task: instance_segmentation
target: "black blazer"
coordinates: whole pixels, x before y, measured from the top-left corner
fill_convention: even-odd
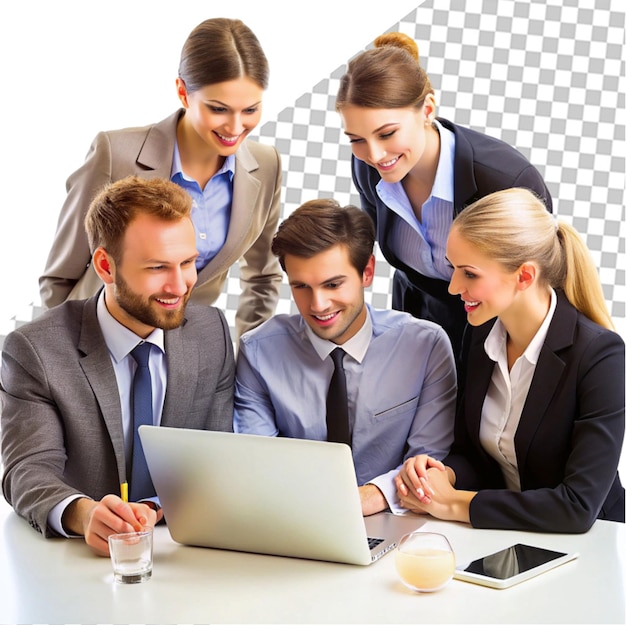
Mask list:
[[[456,355],[460,352],[461,339],[466,323],[466,315],[460,297],[448,294],[448,281],[426,277],[409,267],[399,260],[390,244],[389,236],[397,216],[381,201],[376,192],[376,186],[381,178],[376,169],[353,157],[352,162],[352,178],[361,198],[361,206],[372,218],[376,226],[377,240],[384,257],[395,268],[392,305],[394,309],[407,311],[417,317],[427,319],[442,325],[450,337]],[[546,204],[548,210],[552,213],[552,199],[544,181],[540,174],[521,153],[503,141],[457,125],[439,117],[438,122],[455,134],[454,181],[454,216],[475,201],[493,192],[514,187],[525,187],[535,192]]]
[[[455,425],[455,439],[449,455],[444,461],[457,475],[456,488],[465,490],[479,491],[470,504],[470,520],[473,527],[555,532],[578,533],[587,531],[597,518],[624,522],[624,492],[617,471],[624,435],[624,342],[620,336],[597,325],[577,311],[559,292],[557,306],[540,355],[515,437],[515,445],[522,492],[507,490],[500,469],[494,460],[483,451],[479,438],[482,405],[488,389],[494,364],[485,353],[483,343],[495,321],[474,328],[468,354],[465,388],[460,394]]]

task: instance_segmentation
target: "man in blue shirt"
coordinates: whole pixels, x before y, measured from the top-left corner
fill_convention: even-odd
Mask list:
[[[405,459],[419,452],[440,459],[444,457],[452,441],[456,390],[455,364],[449,338],[438,325],[393,310],[376,310],[365,303],[364,291],[374,281],[374,229],[370,216],[353,206],[343,207],[331,199],[311,200],[294,211],[281,225],[271,247],[285,271],[300,315],[278,315],[240,337],[237,367],[234,422],[235,432],[323,440],[327,440],[326,397],[335,367],[329,354],[338,346],[342,346],[347,394],[348,442],[351,446],[364,516],[389,508],[395,512],[401,512],[393,479]]]

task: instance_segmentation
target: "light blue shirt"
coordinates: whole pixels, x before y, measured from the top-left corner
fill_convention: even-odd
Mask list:
[[[187,191],[192,196],[192,211],[191,216],[196,232],[196,244],[199,256],[196,260],[196,268],[199,272],[222,249],[227,237],[231,214],[233,191],[233,179],[235,171],[235,155],[228,155],[221,169],[212,176],[202,190],[198,182],[183,172],[178,145],[175,144],[171,175],[171,181],[177,184]]]
[[[454,169],[455,135],[436,121],[432,122],[440,133],[440,156],[431,194],[422,206],[421,222],[417,219],[401,182],[388,183],[381,179],[376,186],[377,193],[383,202],[401,218],[395,224],[390,235],[390,247],[395,250],[399,260],[425,276],[450,281],[452,271],[445,257],[447,239],[454,216]]]
[[[118,322],[109,312],[104,301],[104,290],[99,297],[97,307],[97,317],[109,352],[116,377],[120,399],[124,437],[125,451],[127,466],[130,466],[132,455],[133,428],[132,405],[132,384],[137,365],[135,360],[130,353],[143,340],[130,330]],[[150,352],[149,363],[152,385],[153,411],[154,425],[160,425],[167,383],[167,362],[165,357],[164,334],[163,329],[157,328],[144,340],[155,346]]]
[[[357,334],[343,345],[350,419],[352,428],[352,452],[358,484],[374,483],[382,492],[393,512],[401,512],[393,479],[404,460],[416,454],[427,453],[438,459],[445,457],[452,442],[456,388],[456,376],[454,358],[448,337],[437,324],[414,318],[407,313],[390,310],[375,310],[368,306],[368,320]],[[328,354],[337,346],[314,335],[300,315],[278,315],[240,337],[235,394],[234,428],[236,432],[319,440],[326,440],[326,396],[334,366]]]
[[[106,307],[103,289],[97,301],[97,318],[110,355],[116,378],[120,400],[126,464],[131,467],[133,435],[132,398],[132,382],[137,365],[130,353],[143,339],[121,324],[112,316]],[[167,383],[167,362],[165,357],[164,334],[162,329],[157,328],[144,340],[153,344],[156,348],[151,349],[148,366],[151,372],[154,425],[160,425]],[[65,509],[74,500],[83,495],[72,495],[53,507],[48,516],[49,525],[63,536],[70,537],[63,528],[61,521]]]

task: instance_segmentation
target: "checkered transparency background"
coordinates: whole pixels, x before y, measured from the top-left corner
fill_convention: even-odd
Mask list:
[[[555,214],[574,225],[586,240],[596,262],[609,308],[622,335],[626,337],[624,208],[625,162],[624,87],[624,9],[619,0],[587,2],[575,0],[428,0],[386,30],[404,32],[418,41],[421,62],[433,83],[440,116],[501,139],[519,149],[543,174],[554,200]],[[283,158],[283,217],[307,200],[319,197],[333,197],[342,203],[360,204],[350,176],[350,146],[341,129],[341,122],[333,107],[341,76],[345,73],[347,59],[329,76],[321,79],[291,107],[282,110],[277,120],[263,124],[258,139],[276,145]],[[390,307],[392,269],[377,250],[377,275],[366,297],[375,307]],[[223,302],[226,308],[232,325],[238,288],[237,271],[233,270]],[[284,283],[277,312],[297,312]]]
[[[428,0],[394,24],[393,4],[388,5],[389,22],[381,21],[381,30],[406,32],[419,43],[421,61],[430,77],[438,104],[438,115],[503,140],[519,149],[543,174],[554,200],[555,214],[574,225],[584,237],[596,261],[609,308],[622,336],[626,336],[624,206],[625,136],[624,113],[624,10],[622,0]],[[340,120],[334,109],[334,98],[348,59],[337,59],[338,66],[330,76],[313,77],[311,90],[258,129],[256,139],[276,146],[283,158],[283,218],[305,201],[318,197],[333,197],[343,204],[360,204],[350,177],[350,147],[342,132]],[[392,270],[378,251],[377,274],[366,299],[377,307],[390,307]],[[238,268],[234,266],[217,305],[224,309],[232,329],[239,292]],[[295,312],[287,283],[283,284],[277,312]],[[31,306],[15,323],[32,318],[39,308]]]

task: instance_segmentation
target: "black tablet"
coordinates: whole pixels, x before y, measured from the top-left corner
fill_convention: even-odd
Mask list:
[[[469,564],[457,566],[454,576],[457,579],[500,589],[507,588],[559,566],[576,558],[579,554],[561,552],[524,544],[516,544],[510,547],[488,555],[473,561]]]

